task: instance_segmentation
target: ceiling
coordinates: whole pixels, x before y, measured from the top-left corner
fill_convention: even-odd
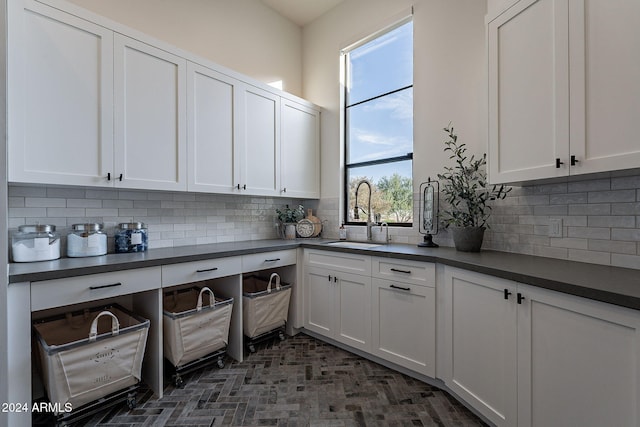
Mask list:
[[[262,2],[293,22],[301,27],[311,22],[345,0],[262,0]]]

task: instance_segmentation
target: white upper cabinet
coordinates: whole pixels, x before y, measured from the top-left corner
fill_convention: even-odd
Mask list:
[[[513,182],[567,175],[568,168],[556,168],[556,159],[563,153],[568,153],[569,120],[568,99],[568,78],[567,71],[568,57],[567,34],[561,30],[567,19],[566,0],[523,0],[490,23],[488,28],[489,58],[489,177],[492,182]]]
[[[33,1],[9,1],[8,6],[9,20],[8,75],[8,180],[14,182],[89,185],[111,185],[106,178],[113,165],[113,32],[100,26]]]
[[[235,129],[237,114],[237,103],[238,81],[198,64],[189,62],[187,68],[187,87],[188,157],[188,190],[217,193],[232,193],[237,191],[236,187],[240,177],[240,156]]]
[[[162,50],[122,35],[116,33],[115,40],[115,174],[114,178],[120,187],[165,190],[186,190],[186,93],[185,89],[186,75],[186,60]]]
[[[640,3],[636,0],[582,0],[578,1],[572,0],[569,4],[570,99],[571,147],[569,164],[573,155],[577,161],[570,169],[570,174],[607,171],[640,167]]]
[[[637,41],[640,36],[640,2],[629,0],[615,0],[608,2],[593,0],[521,0],[488,23],[489,108],[489,176],[492,183],[514,182],[640,167],[639,122],[636,115],[640,109],[640,52],[637,48]]]
[[[285,98],[281,99],[281,151],[282,155],[281,170],[281,194],[292,197],[309,198],[319,198],[320,194],[319,148],[320,112],[316,110]]]
[[[242,192],[254,195],[279,195],[280,185],[280,97],[272,93],[250,85],[242,85],[240,103],[241,114],[239,118],[239,128],[235,138],[240,138],[241,147],[241,178],[235,187]]]
[[[151,40],[124,27],[65,3],[50,7],[32,0],[9,0],[8,95],[8,177],[10,182],[115,187],[137,189],[319,198],[319,109],[294,97],[251,81],[243,76],[161,42]]]

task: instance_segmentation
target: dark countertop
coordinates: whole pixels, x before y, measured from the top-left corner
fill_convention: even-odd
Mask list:
[[[314,240],[261,240],[155,249],[151,249],[144,253],[116,254],[84,258],[63,258],[53,261],[9,264],[9,283],[46,280],[137,268],[149,267],[193,261],[303,247],[342,252],[358,253],[375,256],[439,263],[491,275],[518,282],[630,308],[640,310],[640,270],[607,266],[495,251],[483,251],[479,253],[459,252],[452,248],[421,248],[414,245],[400,244],[383,245],[372,248],[329,247],[327,243],[335,241],[326,239]]]

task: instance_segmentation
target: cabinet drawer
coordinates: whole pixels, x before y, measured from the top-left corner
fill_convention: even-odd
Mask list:
[[[371,257],[361,255],[339,252],[325,251],[305,250],[305,264],[308,266],[326,268],[331,270],[363,275],[371,275]]]
[[[240,257],[229,257],[169,265],[162,266],[162,286],[164,287],[228,276],[239,274],[241,273],[241,261]]]
[[[395,280],[403,282],[428,286],[435,287],[435,264],[423,262],[406,260],[374,257],[372,261],[372,276],[389,280]]]
[[[36,311],[56,307],[80,303],[95,300],[120,296],[159,288],[161,280],[161,267],[151,267],[106,273],[35,282],[31,282],[31,299],[32,311]]]
[[[285,250],[268,252],[245,255],[242,256],[242,272],[249,272],[296,264],[297,258],[296,253],[296,249]]]

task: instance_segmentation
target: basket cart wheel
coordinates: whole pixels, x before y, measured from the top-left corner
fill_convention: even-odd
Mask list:
[[[175,373],[177,374],[172,375],[172,378],[175,388],[182,388],[184,385],[184,381],[180,375],[180,374]]]
[[[220,369],[224,368],[225,364],[224,365],[224,360],[221,358],[220,357],[217,361],[217,365]]]
[[[252,343],[248,345],[249,352],[251,353],[255,353],[256,351],[255,347],[253,343]]]
[[[136,394],[135,393],[131,393],[127,395],[127,399],[126,402],[129,409],[132,410],[136,408],[137,404],[136,398]]]
[[[280,341],[284,341],[285,340],[285,336],[283,332],[281,331],[278,332],[278,336],[280,340]]]

